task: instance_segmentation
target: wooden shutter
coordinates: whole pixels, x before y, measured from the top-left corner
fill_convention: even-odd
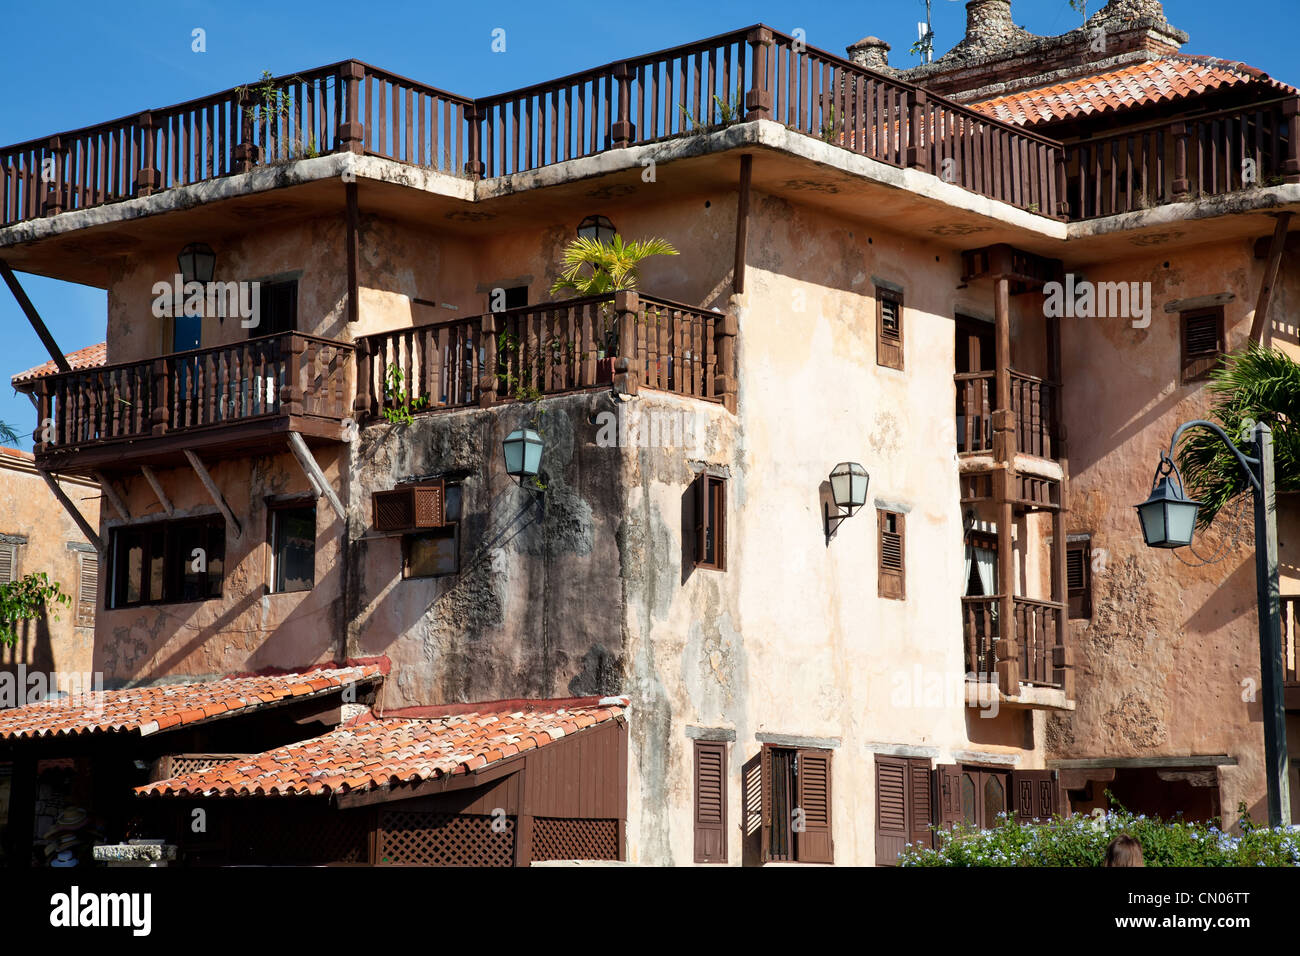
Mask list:
[[[901,600],[906,597],[905,572],[905,516],[900,513],[878,510],[878,559],[879,569],[878,592],[880,597]]]
[[[878,287],[876,291],[877,311],[877,365],[903,370],[903,307],[902,296],[896,292]]]
[[[0,585],[11,583],[16,578],[17,555],[17,545],[12,543],[0,543]]]
[[[1017,820],[1023,822],[1031,820],[1049,820],[1058,811],[1059,795],[1059,787],[1053,771],[1047,770],[1014,770],[1011,774],[1012,798],[1011,806],[1015,813]]]
[[[725,571],[725,511],[726,507],[725,478],[703,474],[696,479],[693,493],[695,546],[694,559],[695,566]],[[707,544],[711,537],[713,548],[712,556],[708,554]]]
[[[803,830],[794,832],[795,861],[811,863],[833,863],[833,849],[831,823],[831,764],[832,754],[830,750],[804,748],[797,751],[797,792],[798,808],[802,810]]]
[[[696,741],[694,751],[695,803],[695,818],[694,822],[695,844],[694,859],[696,863],[725,863],[727,859],[726,806],[726,743]]]
[[[926,846],[932,846],[932,833],[930,827],[933,819],[932,802],[930,760],[923,758],[909,758],[908,763],[908,808],[909,842]]]
[[[955,764],[941,764],[933,771],[933,818],[936,825],[942,829],[948,829],[964,820],[961,799],[961,767]]]
[[[876,822],[875,859],[878,866],[896,865],[897,859],[909,838],[908,802],[907,798],[909,767],[907,759],[881,755],[875,755],[876,779]]]
[[[772,745],[764,744],[760,753],[760,782],[759,789],[761,810],[760,814],[761,824],[760,835],[761,861],[766,862],[771,859],[771,843],[773,804],[772,793]]]
[[[1225,349],[1223,312],[1221,308],[1181,313],[1181,341],[1182,381],[1186,383],[1206,378],[1218,364],[1222,353]]]
[[[765,829],[763,825],[763,795],[762,754],[756,754],[742,766],[742,829],[745,847],[742,859],[746,861],[753,860],[761,861],[766,851]],[[759,853],[753,853],[756,839]]]
[[[97,604],[99,562],[98,555],[83,553],[79,555],[80,562],[75,627],[94,627]]]
[[[1090,618],[1092,614],[1091,589],[1091,566],[1090,542],[1067,545],[1066,560],[1066,579],[1068,600],[1069,618]]]

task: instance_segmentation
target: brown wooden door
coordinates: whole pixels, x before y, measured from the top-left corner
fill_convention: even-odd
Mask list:
[[[818,863],[833,863],[833,851],[831,827],[831,750],[804,748],[796,752],[797,807],[796,816],[799,823],[794,833],[795,859],[801,862]]]
[[[987,829],[997,827],[999,814],[1010,811],[1010,774],[1006,771],[987,770],[980,768],[962,766],[958,781],[958,794],[961,818],[965,823]]]
[[[1053,770],[1018,770],[1012,772],[1011,779],[1013,798],[1013,807],[1017,820],[1024,822],[1032,820],[1050,820],[1059,810],[1059,789]]]

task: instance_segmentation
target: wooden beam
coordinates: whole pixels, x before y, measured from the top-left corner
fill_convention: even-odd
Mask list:
[[[290,447],[318,495],[324,494],[341,521],[346,521],[346,512],[340,500],[330,485],[328,480],[311,453],[301,435],[295,431],[290,431],[288,435]]]
[[[71,366],[53,338],[34,306],[5,260],[0,259],[0,274],[44,345],[59,370],[63,372],[71,371]]]
[[[92,528],[80,511],[63,490],[56,479],[46,471],[37,468],[37,470],[53,494],[77,525],[87,539],[101,556],[105,553],[103,543],[96,530]]]
[[[358,238],[359,216],[357,182],[345,182],[346,225],[345,242],[347,285],[347,321],[351,323],[359,320],[358,295]]]
[[[747,223],[749,212],[752,169],[752,154],[743,154],[741,159],[736,227],[734,268],[733,275],[733,292],[738,295],[744,292],[746,265]]]
[[[184,454],[224,518],[234,529],[236,538],[242,537],[242,527],[236,518],[202,462],[192,450],[184,448]]]
[[[163,490],[161,485],[156,475],[150,466],[142,464],[141,469],[142,473],[154,492],[163,508],[165,513],[170,517],[174,514],[174,508],[168,497]]]
[[[125,521],[130,521],[130,514],[125,503],[112,484],[110,479],[100,471],[96,470],[91,473],[95,479],[100,483],[102,491],[120,517]]]
[[[1294,213],[1288,211],[1279,213],[1272,241],[1269,258],[1261,285],[1250,336],[1251,341],[1268,347],[1271,339],[1271,329],[1266,319],[1272,295],[1277,279],[1282,257],[1285,250],[1287,229]]]
[[[1266,235],[1258,238],[1254,245],[1254,259],[1268,259],[1272,245],[1272,235]],[[1286,252],[1293,252],[1300,251],[1300,232],[1289,232],[1286,238],[1285,247]]]

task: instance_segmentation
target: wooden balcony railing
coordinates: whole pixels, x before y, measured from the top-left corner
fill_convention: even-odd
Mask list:
[[[1070,219],[1082,219],[1124,213],[1168,203],[1219,195],[1249,188],[1296,180],[1300,125],[1297,121],[1298,101],[1295,96],[1137,128],[1072,144],[1066,147],[1067,190]]]
[[[1012,597],[1012,612],[1019,667],[1019,682],[1048,687],[1062,687],[1062,656],[1057,649],[1064,647],[1065,629],[1065,606],[1052,602],[1020,597]],[[996,681],[1003,631],[999,620],[1001,595],[962,598],[966,670],[982,680]]]
[[[1012,369],[1010,373],[1012,406],[1016,424],[1017,450],[1022,453],[1051,459],[1054,454],[1055,430],[1052,417],[1054,383]],[[957,397],[956,414],[958,451],[962,453],[991,453],[993,449],[992,413],[996,408],[995,371],[972,372],[954,375]]]
[[[1284,685],[1290,687],[1300,687],[1300,596],[1281,596],[1281,632],[1283,677]]]
[[[728,340],[735,334],[723,314],[638,294],[631,309],[621,313],[617,295],[609,294],[523,307],[370,335],[358,341],[360,360],[358,410],[370,415],[403,408],[410,410],[471,406],[572,391],[612,383],[618,357],[625,357],[640,386],[734,405],[734,350]]]
[[[58,451],[283,416],[304,416],[340,420],[350,413],[352,393],[352,345],[297,333],[288,333],[227,345],[172,354],[155,359],[56,374],[39,379],[35,388],[40,420],[50,423],[50,435],[38,427],[35,451],[38,458]]]

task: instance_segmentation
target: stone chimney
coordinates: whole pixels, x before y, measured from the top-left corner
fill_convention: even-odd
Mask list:
[[[961,49],[967,57],[992,55],[1014,46],[1032,36],[1013,22],[1011,11],[1011,0],[970,0],[967,4],[967,28],[965,37],[954,50]]]
[[[1148,20],[1166,21],[1161,0],[1109,0],[1105,7],[1096,14],[1095,19],[1126,21]]]
[[[889,68],[888,56],[890,45],[878,37],[868,36],[847,48],[848,55],[851,62],[868,69],[878,70]]]

